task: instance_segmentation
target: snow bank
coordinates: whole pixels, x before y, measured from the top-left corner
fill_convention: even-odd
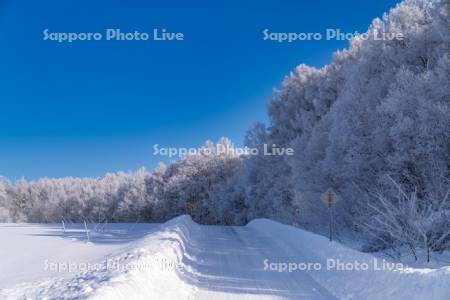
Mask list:
[[[276,243],[279,248],[290,254],[288,263],[318,263],[323,267],[319,270],[309,270],[311,277],[340,299],[450,299],[450,266],[437,269],[425,269],[411,268],[407,266],[393,265],[389,262],[366,253],[362,253],[344,246],[336,242],[329,242],[327,238],[290,226],[265,219],[259,219],[250,222],[247,226],[267,236]],[[368,270],[363,270],[360,266],[368,266]],[[359,265],[359,270],[354,269]]]
[[[198,229],[198,225],[193,222],[189,216],[180,216],[162,225],[161,230],[151,234],[134,243],[124,252],[103,262],[91,269],[81,273],[70,279],[59,279],[20,285],[13,288],[0,291],[0,299],[93,299],[97,300],[104,299],[112,300],[117,299],[149,299],[149,294],[154,299],[190,299],[197,289],[181,280],[177,272],[183,272],[181,265],[183,258],[188,254],[191,241],[190,235]]]

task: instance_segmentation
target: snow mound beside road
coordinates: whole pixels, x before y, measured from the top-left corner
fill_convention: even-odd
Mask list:
[[[407,300],[418,299],[450,299],[450,265],[436,269],[420,268],[413,268],[399,264],[395,265],[391,262],[374,256],[351,249],[337,242],[331,242],[325,237],[303,230],[266,219],[259,219],[250,222],[247,226],[256,230],[274,241],[287,255],[289,261],[284,263],[297,263],[297,269],[299,263],[317,263],[321,264],[321,269],[309,271],[310,275],[321,285],[331,292],[336,297],[340,299],[403,299]],[[349,270],[358,266],[360,270]],[[360,269],[368,265],[368,270]]]

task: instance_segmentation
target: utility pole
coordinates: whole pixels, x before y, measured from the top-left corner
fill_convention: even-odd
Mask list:
[[[336,204],[338,197],[336,193],[331,189],[328,189],[326,192],[321,195],[321,199],[322,201],[327,207],[329,211],[329,241],[331,242],[333,239],[333,205]]]

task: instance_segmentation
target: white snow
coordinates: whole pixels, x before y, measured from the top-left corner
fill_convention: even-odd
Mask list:
[[[285,259],[296,262],[318,262],[323,266],[322,270],[309,272],[312,278],[339,299],[450,299],[450,266],[443,266],[434,269],[426,268],[413,268],[403,264],[393,267],[392,262],[366,253],[362,253],[344,246],[336,242],[329,242],[327,238],[290,226],[267,220],[254,220],[247,226],[263,233],[269,238],[277,241]],[[348,263],[352,266],[367,264],[370,269],[357,271],[348,270],[340,271],[336,267],[327,269],[327,261],[338,261],[344,264]]]
[[[6,258],[0,262],[0,289],[12,286],[20,283],[42,279],[73,276],[76,270],[62,270],[63,266],[69,262],[76,265],[78,269],[83,268],[85,264],[101,261],[111,254],[122,251],[132,241],[141,237],[157,228],[156,224],[107,224],[104,232],[100,233],[93,231],[94,224],[87,224],[90,230],[90,242],[88,242],[84,228],[84,224],[66,224],[67,230],[63,233],[62,224],[38,224],[0,223],[0,257]],[[52,268],[53,263],[59,263],[59,272]]]
[[[324,237],[289,226],[265,219],[256,220],[245,226],[205,226],[196,224],[187,216],[181,216],[157,227],[153,227],[153,232],[133,242],[101,245],[94,242],[88,244],[78,239],[74,241],[59,237],[61,243],[77,244],[78,249],[90,248],[62,258],[76,257],[80,261],[84,259],[82,251],[91,251],[96,254],[88,257],[92,261],[108,260],[116,265],[105,264],[100,268],[81,272],[76,275],[36,280],[42,273],[37,273],[26,278],[32,282],[9,282],[6,289],[0,290],[0,298],[15,299],[112,299],[323,299],[448,299],[450,295],[450,267],[430,268],[410,268],[406,266],[391,271],[392,264],[377,257],[350,249],[336,242],[330,242]],[[368,264],[368,270],[339,271],[326,264],[338,260],[346,266]],[[27,244],[31,256],[41,244],[31,240]],[[292,270],[294,266],[307,266],[320,266],[320,270],[312,268],[308,271]],[[7,252],[14,248],[13,238],[9,250],[2,249],[2,257],[14,257],[15,253]],[[6,277],[4,259],[0,265],[2,279]],[[104,258],[102,254],[112,250],[117,254]],[[8,266],[8,275],[14,275],[15,269]],[[378,259],[378,267],[384,270],[374,270],[374,262]],[[59,250],[50,253],[59,253],[65,246],[61,244]],[[98,232],[97,241],[102,240]],[[10,230],[3,225],[2,229]]]

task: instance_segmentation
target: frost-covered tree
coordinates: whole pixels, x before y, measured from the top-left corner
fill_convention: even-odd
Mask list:
[[[173,163],[168,167],[161,164],[152,172],[147,172],[144,168],[128,173],[120,172],[107,174],[103,177],[93,178],[68,178],[53,179],[45,178],[29,182],[22,179],[11,185],[6,180],[0,179],[0,212],[2,221],[55,222],[79,222],[83,221],[99,223],[104,222],[142,222],[146,221],[161,222],[181,214],[187,213],[186,205],[189,201],[195,203],[195,209],[192,213],[197,221],[205,223],[213,223],[217,222],[214,203],[210,201],[210,193],[216,186],[221,184],[240,168],[241,159],[230,140],[223,138],[216,145],[209,141],[202,147],[199,153],[193,154]]]
[[[12,219],[11,212],[11,206],[10,199],[8,196],[9,183],[8,182],[5,178],[1,177],[0,178],[0,222],[8,222],[15,221]]]
[[[146,179],[149,173],[143,168],[141,168],[131,176],[129,176],[125,179],[123,184],[119,188],[117,197],[121,200],[117,208],[118,212],[118,216],[121,220],[132,221],[136,221],[148,219],[150,217],[148,214],[148,208],[149,204],[147,201]]]
[[[388,175],[395,179],[409,194],[416,189],[419,202],[428,202],[443,198],[447,190],[447,180],[450,176],[450,86],[449,57],[450,53],[449,2],[434,0],[405,0],[380,19],[374,19],[365,36],[355,37],[347,49],[335,53],[331,64],[319,69],[301,65],[285,78],[280,89],[276,91],[268,107],[271,124],[265,131],[261,125],[251,129],[248,139],[251,146],[257,147],[263,144],[295,148],[295,155],[291,157],[252,156],[245,159],[241,170],[217,191],[223,212],[232,211],[239,223],[261,216],[281,219],[286,222],[300,222],[307,226],[324,224],[327,210],[320,201],[320,194],[331,187],[339,193],[340,199],[336,207],[337,219],[341,226],[357,229],[359,223],[372,216],[365,206],[367,196],[374,187],[384,186],[383,178]],[[386,38],[400,35],[404,38]],[[234,219],[224,214],[226,220]]]
[[[185,158],[170,165],[167,169],[164,175],[165,187],[164,185],[163,194],[159,197],[164,200],[164,208],[166,216],[174,216],[188,212],[186,207],[187,203],[194,203],[195,208],[192,212],[194,219],[200,222],[207,223],[217,223],[217,216],[214,210],[214,204],[210,199],[210,194],[214,187],[225,182],[231,175],[237,171],[240,165],[240,158],[231,141],[223,137],[216,145],[209,141],[200,149],[199,153],[189,154]]]
[[[370,197],[374,200],[367,203],[368,209],[372,211],[373,216],[365,221],[362,225],[364,230],[372,240],[371,247],[376,247],[368,250],[376,250],[386,248],[390,248],[396,252],[399,247],[406,246],[410,249],[413,256],[417,261],[417,248],[422,248],[426,250],[426,260],[430,262],[430,256],[432,251],[442,251],[450,246],[450,211],[449,207],[450,201],[450,188],[440,199],[419,199],[417,191],[409,193],[405,192],[402,186],[388,176],[388,181],[391,186],[385,186],[383,190],[375,190],[370,193]]]

